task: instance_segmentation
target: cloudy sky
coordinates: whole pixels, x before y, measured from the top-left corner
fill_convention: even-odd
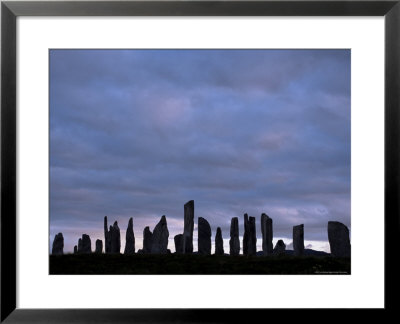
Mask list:
[[[281,237],[290,248],[293,226],[304,223],[306,245],[315,249],[329,251],[327,240],[327,222],[332,219],[350,226],[350,50],[50,50],[50,245],[56,233],[63,232],[66,252],[72,251],[80,236],[86,232],[92,239],[92,249],[96,239],[103,239],[103,216],[108,215],[109,223],[118,220],[124,250],[125,232],[129,218],[133,217],[136,248],[142,248],[142,235],[145,225],[152,230],[162,215],[166,215],[170,236],[169,248],[174,251],[173,237],[183,231],[183,205],[192,198],[195,202],[194,250],[197,250],[197,217],[204,217],[210,222],[214,241],[217,226],[221,227],[225,243],[225,252],[229,252],[229,226],[232,217],[239,217],[240,236],[243,236],[243,213],[256,217],[257,243],[261,250],[260,214],[264,212],[273,218],[274,242]]]

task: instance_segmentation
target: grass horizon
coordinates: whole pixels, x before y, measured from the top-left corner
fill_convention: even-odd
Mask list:
[[[207,255],[189,254],[191,255],[175,254],[160,255],[152,254],[135,254],[131,255],[119,254],[78,254],[50,255],[49,274],[86,274],[90,275],[117,274],[155,275],[159,274],[170,275],[188,275],[192,274],[203,275],[219,274],[224,275],[234,274],[238,275],[259,274],[281,274],[285,275],[294,274],[351,274],[350,258],[336,258],[329,256],[304,256],[298,257],[286,255],[280,256],[253,256]]]

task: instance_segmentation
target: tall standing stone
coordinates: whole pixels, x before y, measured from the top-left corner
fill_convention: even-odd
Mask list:
[[[249,228],[249,224],[248,215],[246,212],[244,215],[244,227],[243,244],[243,255],[248,255],[249,235],[250,237]]]
[[[250,233],[249,256],[250,255],[256,255],[257,250],[256,242],[257,244],[256,231],[256,218],[254,217],[249,217]]]
[[[231,220],[230,233],[230,242],[229,240],[230,247],[230,255],[239,255],[240,251],[240,247],[239,230],[238,219],[237,217],[233,217]]]
[[[256,255],[256,234],[255,217],[250,217],[246,214],[244,214],[244,226],[245,230],[243,240],[243,254],[246,255]]]
[[[328,238],[330,246],[331,254],[334,257],[350,257],[351,253],[351,248],[349,234],[349,229],[343,224],[339,222],[333,221],[328,221]]]
[[[56,234],[54,239],[53,241],[52,250],[52,254],[55,255],[61,255],[63,254],[64,242],[63,234],[61,233],[57,233],[59,234]]]
[[[133,221],[132,216],[129,220],[127,229],[126,234],[126,240],[124,254],[134,254],[135,252],[135,238],[133,230]]]
[[[111,232],[111,253],[120,253],[121,244],[120,235],[120,229],[119,229],[117,221],[115,221],[112,227]]]
[[[102,240],[98,239],[97,239],[95,243],[95,253],[100,254],[102,254],[103,250],[103,244]]]
[[[161,218],[161,219],[154,229],[153,232],[152,238],[151,253],[154,254],[167,254],[167,252],[169,233],[167,225],[167,223],[165,215],[164,214]]]
[[[175,235],[174,240],[175,246],[175,250],[177,254],[182,254],[183,250],[183,234],[177,234],[179,235]]]
[[[104,219],[104,227],[105,245],[105,253],[110,253],[111,251],[111,227],[110,225],[110,230],[108,230],[107,220],[107,216],[105,216]]]
[[[144,228],[143,235],[143,253],[151,253],[152,245],[152,236],[153,236],[151,231],[150,230],[148,226]]]
[[[91,240],[89,235],[83,233],[81,243],[82,247],[81,249],[81,253],[88,254],[92,253],[91,244]]]
[[[78,247],[77,251],[78,253],[82,253],[82,240],[80,237],[78,240]]]
[[[272,243],[273,237],[273,224],[272,220],[267,214],[263,213],[262,212],[261,219],[262,243],[263,253],[263,254],[267,256],[273,254],[273,241]]]
[[[216,232],[215,241],[215,254],[218,255],[222,255],[224,254],[223,241],[221,229],[222,228],[218,227]]]
[[[273,251],[273,255],[278,255],[276,256],[283,255],[285,254],[285,252],[286,246],[283,241],[284,240],[278,240]]]
[[[76,244],[74,247],[74,254],[77,254],[78,252],[78,248]]]
[[[198,252],[199,254],[210,255],[211,253],[211,236],[212,234],[210,225],[207,220],[199,216],[198,221]]]
[[[304,253],[304,224],[302,224],[293,227],[293,243],[294,255],[297,256],[302,256]]]
[[[193,239],[194,217],[194,200],[191,200],[185,204],[184,207],[184,222],[183,243],[183,253],[192,253],[193,251]]]

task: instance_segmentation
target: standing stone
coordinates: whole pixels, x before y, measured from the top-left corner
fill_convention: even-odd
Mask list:
[[[230,255],[239,255],[240,251],[240,247],[239,232],[238,218],[237,217],[233,217],[231,220],[230,235],[230,242],[229,240],[230,248]]]
[[[248,255],[248,243],[250,234],[249,233],[249,224],[248,215],[246,212],[244,215],[244,227],[243,244],[243,255]]]
[[[207,220],[199,216],[198,221],[198,252],[199,254],[210,255],[211,253],[211,229],[210,225]]]
[[[120,229],[119,229],[117,221],[115,221],[112,227],[111,229],[110,227],[111,233],[111,253],[120,253],[121,242],[120,237]]]
[[[193,251],[193,239],[194,217],[194,200],[191,200],[185,204],[184,207],[184,223],[183,244],[183,253],[192,253]]]
[[[273,237],[273,227],[272,220],[267,214],[263,213],[262,213],[261,217],[261,221],[262,241],[263,254],[267,256],[272,255],[273,251],[273,241],[272,243]]]
[[[244,224],[245,230],[243,240],[243,254],[246,255],[256,255],[256,234],[255,217],[250,216],[249,218],[247,214],[244,214]]]
[[[284,240],[278,240],[277,244],[276,244],[274,249],[273,252],[274,255],[284,255],[285,253],[286,246],[283,241]]]
[[[96,244],[95,253],[102,254],[103,248],[103,244],[102,240],[98,239],[97,239],[95,243]]]
[[[256,252],[257,247],[256,245],[257,241],[256,234],[256,218],[254,217],[249,217],[250,233],[249,256],[250,255],[256,255],[257,250]]]
[[[104,227],[105,245],[105,253],[110,253],[111,251],[111,227],[110,225],[110,230],[108,230],[107,220],[107,216],[105,216],[104,219]]]
[[[328,221],[328,238],[330,246],[331,254],[334,257],[350,257],[351,253],[351,248],[349,234],[349,229],[343,224],[339,222],[333,221]]]
[[[148,226],[146,227],[145,228],[143,234],[143,253],[151,253],[152,245],[152,237],[153,235]]]
[[[167,254],[168,241],[169,233],[167,225],[167,223],[165,215],[164,214],[161,218],[161,219],[154,229],[153,232],[152,238],[151,253],[154,254]]]
[[[222,228],[218,227],[216,232],[215,241],[215,254],[218,255],[223,255],[224,253],[223,242],[221,229]]]
[[[92,253],[91,246],[91,240],[89,235],[83,233],[81,243],[82,246],[81,253],[88,254]]]
[[[293,243],[294,255],[297,256],[302,256],[304,253],[304,224],[302,224],[293,227]]]
[[[176,253],[178,254],[182,254],[183,250],[183,234],[179,234],[174,237],[175,249]]]
[[[77,254],[78,252],[78,248],[76,244],[74,247],[74,254]]]
[[[78,247],[77,251],[78,253],[82,253],[82,240],[83,239],[79,238],[78,243]]]
[[[125,247],[124,254],[134,254],[135,252],[135,238],[133,230],[133,221],[132,216],[129,220],[127,229],[126,234],[126,243]]]
[[[64,242],[63,234],[61,233],[57,233],[59,234],[56,234],[54,239],[53,241],[52,250],[52,254],[55,255],[61,255],[63,254]]]

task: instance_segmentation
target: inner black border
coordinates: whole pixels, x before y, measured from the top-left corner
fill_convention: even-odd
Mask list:
[[[400,151],[399,131],[400,125],[400,0],[390,1],[383,0],[359,1],[355,0],[343,1],[322,0],[306,1],[267,0],[260,1],[81,1],[1,1],[1,212],[0,265],[1,277],[0,300],[1,312],[0,321],[8,323],[137,323],[217,323],[282,321],[286,319],[288,309],[111,309],[16,309],[16,171],[16,33],[16,17],[21,16],[384,16],[385,20],[385,247],[385,310],[375,310],[381,322],[390,312],[396,311],[400,272],[396,264],[399,253],[397,240],[400,236],[400,202],[399,189],[400,175],[399,171]],[[323,314],[319,311],[307,309],[319,315],[308,318],[324,322],[328,315],[330,319],[352,320],[348,316],[358,310],[325,309]],[[254,291],[258,287],[248,286],[249,294],[245,296],[237,295],[239,299],[251,299]],[[290,309],[296,318],[303,317],[305,310]],[[188,291],[182,291],[182,299],[190,298],[190,294],[197,294],[188,287]],[[224,293],[217,288],[209,294],[220,294],[222,299]],[[371,244],[381,244],[374,240],[374,233],[370,233],[371,237]],[[153,293],[165,294],[165,298],[169,298],[168,293],[161,290]],[[371,319],[371,310],[364,310],[364,314]],[[370,294],[367,281],[364,288]],[[374,262],[374,256],[370,255],[370,262]],[[78,290],[77,294],[90,293]],[[37,291],[38,299],[41,292]],[[107,299],[113,296],[103,296]]]

